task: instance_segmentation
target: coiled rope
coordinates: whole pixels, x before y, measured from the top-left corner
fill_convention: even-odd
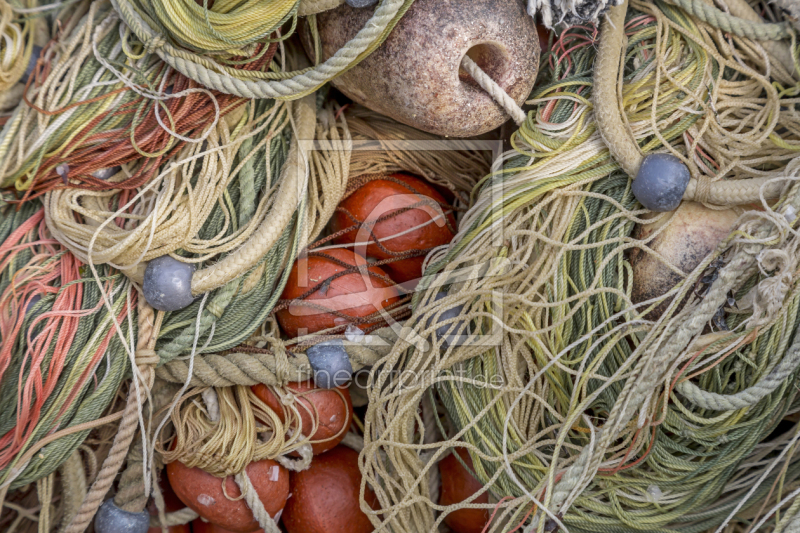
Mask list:
[[[126,24],[144,45],[146,49],[154,51],[166,63],[188,77],[214,90],[247,98],[273,98],[281,100],[297,99],[310,94],[346,70],[353,67],[381,44],[411,5],[414,0],[382,0],[371,18],[352,40],[325,62],[315,66],[295,73],[275,75],[253,73],[245,77],[242,73],[233,72],[207,55],[200,55],[172,45],[166,37],[158,32],[156,22],[145,13],[134,9],[134,5],[127,0],[112,0],[116,9]]]

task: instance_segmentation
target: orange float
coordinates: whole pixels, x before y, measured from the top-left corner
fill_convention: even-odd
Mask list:
[[[365,513],[361,510],[359,500],[361,476],[358,466],[358,453],[343,446],[338,446],[328,452],[314,458],[309,469],[304,471],[291,473],[291,488],[292,496],[287,503],[282,516],[283,523],[289,533],[370,533],[374,528]],[[364,498],[373,509],[377,507],[377,499],[372,491],[368,487]]]
[[[441,481],[440,505],[449,506],[462,502],[483,488],[482,484],[462,465],[454,454],[450,454],[439,462]],[[461,509],[448,514],[443,521],[456,533],[481,533],[490,519],[490,513],[488,509]],[[473,461],[465,448],[458,448],[456,452],[470,468],[473,468]],[[489,494],[485,492],[472,502],[478,504],[489,503]]]
[[[370,243],[365,247],[355,247],[356,252],[382,260],[408,253],[415,256],[388,263],[383,267],[396,282],[403,283],[420,278],[426,253],[431,248],[449,243],[454,236],[456,222],[443,195],[426,181],[407,174],[393,173],[367,182],[344,199],[330,221],[333,233],[360,225],[360,229],[354,229],[334,239],[337,244]]]
[[[313,455],[319,455],[333,448],[342,441],[352,420],[353,409],[349,391],[346,387],[335,389],[322,389],[315,386],[313,381],[309,381],[290,383],[284,387],[296,395],[301,421],[301,432],[306,436],[313,426],[315,415],[319,423],[316,431],[310,436]],[[255,395],[270,407],[279,417],[282,423],[285,419],[282,403],[270,388],[260,383],[251,387]]]
[[[201,519],[197,519],[192,522],[191,527],[191,533],[235,533],[231,531],[220,527],[216,525],[209,522],[205,522]],[[260,529],[253,533],[265,533],[264,529]]]
[[[361,318],[372,314],[400,300],[400,293],[381,268],[373,267],[358,272],[354,267],[366,265],[366,259],[350,250],[332,249],[321,252],[311,252],[307,259],[295,261],[282,296],[283,300],[301,300],[313,303],[313,306],[292,303],[276,312],[277,319],[283,330],[290,337],[313,333],[347,323],[347,318]],[[375,323],[359,325],[363,330]]]
[[[258,531],[260,527],[244,499],[240,498],[241,492],[233,477],[229,476],[224,480],[226,492],[223,492],[223,480],[197,468],[189,468],[177,461],[168,464],[166,468],[170,484],[183,503],[209,522],[235,533],[252,533]],[[287,470],[274,461],[267,459],[251,463],[246,468],[247,474],[266,511],[273,517],[283,509],[289,495],[289,476]]]

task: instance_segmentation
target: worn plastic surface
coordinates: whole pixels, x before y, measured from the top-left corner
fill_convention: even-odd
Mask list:
[[[191,293],[191,283],[194,266],[190,264],[181,262],[167,255],[151,260],[146,267],[143,285],[143,290],[146,300],[154,309],[164,311],[174,311],[182,309],[190,305],[194,299]]]
[[[632,192],[642,205],[651,211],[664,212],[675,210],[679,206],[691,178],[689,170],[680,159],[670,154],[649,154],[644,160],[632,185]]]

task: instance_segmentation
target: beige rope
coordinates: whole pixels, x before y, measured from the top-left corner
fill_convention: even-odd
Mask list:
[[[59,468],[61,476],[62,490],[62,507],[63,513],[61,519],[62,525],[66,526],[74,517],[87,494],[87,482],[84,464],[80,450],[75,450]]]
[[[626,0],[622,4],[611,9],[601,28],[601,36],[596,62],[593,99],[598,131],[615,159],[629,176],[636,178],[644,157],[638,145],[633,138],[629,128],[623,121],[623,114],[619,106],[620,50],[624,50],[624,22],[628,4]],[[689,184],[682,199],[689,201],[693,200],[721,206],[736,205],[757,202],[762,198],[774,199],[779,197],[785,183],[764,178],[719,181],[712,183],[694,173],[694,179]]]
[[[345,0],[301,0],[298,12],[298,16],[307,16],[316,14],[336,8],[345,3]]]
[[[640,149],[629,133],[622,119],[622,113],[619,108],[618,87],[620,58],[624,40],[624,23],[629,1],[625,0],[621,5],[611,8],[601,26],[601,36],[596,62],[593,92],[593,100],[598,131],[615,159],[629,176],[633,177],[637,175],[643,159]]]
[[[466,55],[462,58],[461,65],[472,77],[511,117],[518,126],[526,121],[526,114],[508,94],[505,90],[501,87],[484,72],[469,56]]]
[[[245,469],[241,473],[234,476],[234,480],[239,487],[243,497],[254,516],[263,530],[268,533],[280,533],[281,531],[278,527],[274,519],[270,516],[266,510],[250,480]]]
[[[296,135],[281,177],[281,185],[275,200],[276,210],[271,217],[265,219],[249,239],[235,252],[228,255],[213,265],[195,273],[192,279],[192,293],[197,295],[221,286],[253,267],[269,250],[276,242],[297,209],[307,183],[309,152],[311,148],[306,141],[311,141],[315,130],[316,114],[316,95],[311,95],[299,100],[295,108]]]
[[[786,42],[778,41],[765,41],[761,44],[785,71],[778,76],[781,81],[785,83],[791,83],[799,79],[800,73],[798,73],[792,58],[792,53],[789,46]],[[764,22],[757,12],[748,4],[746,0],[726,0],[726,3],[732,15],[748,21],[760,24]],[[797,5],[795,1],[795,10]]]
[[[198,518],[199,516],[196,512],[187,507],[181,510],[164,514],[166,518],[162,521],[156,516],[151,516],[150,521],[150,526],[159,528],[162,527],[168,527],[186,524]]]
[[[150,50],[154,50],[166,63],[188,77],[214,90],[247,98],[296,99],[307,95],[351,67],[363,53],[382,39],[386,30],[405,5],[407,0],[383,0],[375,11],[372,17],[360,31],[349,42],[326,61],[289,79],[278,81],[238,79],[208,67],[200,63],[208,63],[208,59],[174,47],[161,35],[156,33],[140,14],[125,1],[111,0],[114,6],[125,22]]]
[[[55,472],[52,473],[38,480],[36,484],[40,505],[40,509],[38,517],[38,533],[50,533],[51,507],[52,506],[54,482],[55,478]]]
[[[284,386],[289,379],[293,381],[313,378],[313,372],[305,354],[294,354],[285,360],[285,364],[290,368],[279,370],[282,361],[273,353],[234,353],[226,355],[208,354],[195,356],[191,385],[197,387],[205,386],[226,387],[237,385],[251,386],[260,383],[275,386]],[[397,334],[389,327],[374,331],[369,335],[379,338],[381,342],[368,346],[355,343],[346,343],[345,347],[355,372],[363,368],[372,366],[389,353],[397,339]],[[184,383],[188,376],[188,364],[185,360],[176,359],[156,369],[156,374],[159,379],[175,383]]]
[[[153,310],[146,302],[142,296],[138,300],[138,332],[136,362],[141,379],[138,388],[131,384],[121,422],[110,451],[99,473],[76,515],[65,529],[65,533],[82,533],[88,526],[105,497],[125,459],[137,428],[140,407],[147,399],[154,377],[153,369],[158,362],[158,358],[154,351],[156,336],[154,332]]]

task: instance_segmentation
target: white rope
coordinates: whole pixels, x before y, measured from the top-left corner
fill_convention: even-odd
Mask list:
[[[462,59],[461,65],[472,77],[511,117],[518,126],[524,123],[526,119],[526,114],[516,102],[508,93],[493,80],[469,57],[465,55]]]

